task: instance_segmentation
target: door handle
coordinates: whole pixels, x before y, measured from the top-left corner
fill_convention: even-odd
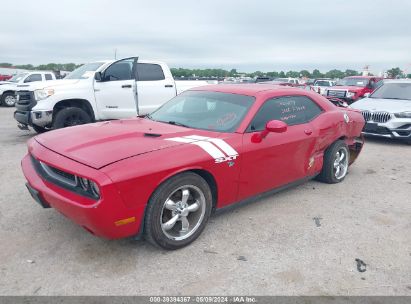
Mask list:
[[[168,88],[172,88],[174,86],[170,84],[166,84],[165,87]]]
[[[120,87],[125,88],[130,88],[133,86],[130,84],[128,85],[123,85]]]
[[[311,135],[312,134],[312,130],[307,129],[303,131],[305,132],[304,133],[307,135]]]

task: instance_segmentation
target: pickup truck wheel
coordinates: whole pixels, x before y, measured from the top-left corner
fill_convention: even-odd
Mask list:
[[[212,206],[212,197],[210,188],[205,180],[197,174],[188,172],[174,176],[159,186],[152,196],[148,203],[145,218],[145,239],[152,244],[162,248],[172,250],[181,248],[193,242],[201,233],[205,227],[211,212]]]
[[[48,129],[35,125],[30,126],[34,129],[34,131],[40,134],[41,133],[43,133],[49,130],[50,129]]]
[[[343,181],[348,171],[349,162],[350,156],[349,149],[345,142],[341,140],[337,140],[339,141],[334,142],[331,146],[327,148],[324,154],[324,158],[323,167],[321,173],[317,177],[318,180],[331,184],[336,183]]]
[[[14,106],[16,102],[16,98],[14,94],[12,93],[4,93],[1,100],[2,104],[3,104],[8,107],[12,107]]]
[[[53,127],[55,129],[63,128],[78,125],[90,123],[91,121],[89,114],[82,109],[75,107],[69,107],[59,111],[54,118]]]

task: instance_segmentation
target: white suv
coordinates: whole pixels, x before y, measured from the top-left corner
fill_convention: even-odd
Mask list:
[[[367,97],[357,101],[349,106],[353,108],[361,111],[366,122],[363,132],[365,135],[369,135],[382,137],[403,139],[411,145],[411,80],[384,80],[383,84]]]

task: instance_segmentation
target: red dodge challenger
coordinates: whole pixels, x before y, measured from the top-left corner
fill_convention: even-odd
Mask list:
[[[52,131],[32,138],[28,143],[28,153],[21,162],[27,182],[27,187],[33,198],[45,208],[52,207],[95,235],[111,239],[142,236],[151,243],[167,249],[176,249],[188,245],[201,234],[213,210],[222,208],[288,187],[313,178],[329,183],[339,183],[345,178],[349,166],[357,157],[363,145],[361,134],[364,123],[362,115],[354,110],[339,108],[317,93],[291,87],[249,84],[245,85],[218,85],[195,88],[180,94],[146,117],[96,123]]]

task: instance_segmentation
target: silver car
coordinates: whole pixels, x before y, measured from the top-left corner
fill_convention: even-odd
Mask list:
[[[363,134],[382,137],[403,139],[411,145],[411,80],[384,80],[383,85],[378,88],[369,96],[351,104],[350,107],[361,111],[366,123],[363,130]]]

